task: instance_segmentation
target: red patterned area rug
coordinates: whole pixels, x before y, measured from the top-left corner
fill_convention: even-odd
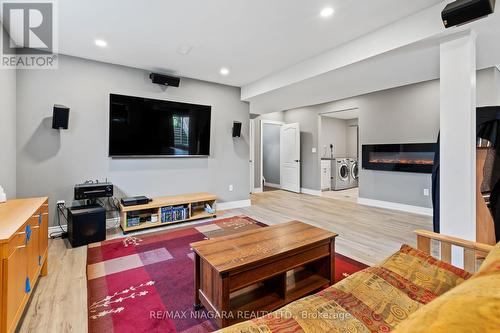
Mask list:
[[[194,295],[194,256],[189,244],[202,240],[267,226],[246,216],[237,216],[207,223],[182,227],[172,230],[117,239],[89,245],[87,258],[88,300],[88,324],[89,332],[136,332],[202,333],[211,332],[217,328],[205,311],[193,312]],[[336,282],[368,266],[341,255],[336,255]]]

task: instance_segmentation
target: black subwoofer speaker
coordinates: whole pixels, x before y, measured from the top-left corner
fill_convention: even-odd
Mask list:
[[[106,210],[101,206],[96,204],[94,205],[87,205],[68,208],[68,224],[67,229],[68,235],[68,239],[72,246],[76,247],[102,241],[106,239]]]
[[[68,129],[69,121],[69,113],[70,109],[69,108],[62,105],[54,105],[53,109],[52,128],[55,129]]]

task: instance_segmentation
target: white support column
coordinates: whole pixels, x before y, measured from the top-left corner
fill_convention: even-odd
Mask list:
[[[451,37],[441,43],[440,52],[440,126],[441,130],[440,157],[440,201],[441,233],[447,235],[475,241],[476,237],[476,207],[475,196],[476,176],[475,172],[476,154],[476,34],[471,30]],[[453,264],[463,268],[463,252],[458,249],[453,249]]]

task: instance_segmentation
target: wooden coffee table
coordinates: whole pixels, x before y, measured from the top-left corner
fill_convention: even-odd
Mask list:
[[[334,283],[335,271],[334,259],[335,255],[334,245],[337,234],[297,221],[295,221],[203,241],[191,244],[195,254],[195,309],[203,306],[214,314],[218,325],[225,327],[240,321],[251,319],[277,309],[289,303],[321,289]]]

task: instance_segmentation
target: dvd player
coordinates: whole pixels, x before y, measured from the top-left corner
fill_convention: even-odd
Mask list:
[[[137,197],[133,197],[123,198],[122,197],[121,202],[123,206],[129,206],[142,205],[147,204],[153,200],[144,196],[135,196]]]
[[[74,190],[74,199],[77,200],[95,199],[97,198],[112,197],[114,192],[113,188],[113,184],[108,182],[104,182],[102,183],[87,183],[75,185]]]

